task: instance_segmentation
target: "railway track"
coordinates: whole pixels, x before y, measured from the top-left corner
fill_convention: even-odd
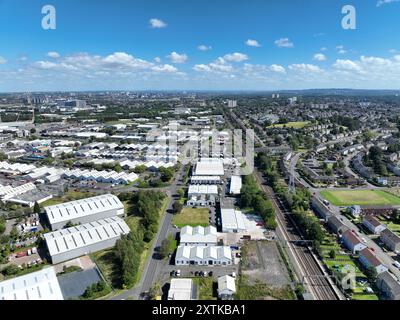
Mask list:
[[[304,242],[300,234],[291,218],[287,213],[286,210],[277,198],[271,188],[264,185],[264,180],[260,175],[258,171],[256,171],[255,176],[262,189],[267,195],[272,202],[275,209],[278,225],[285,239],[287,244],[291,249],[302,271],[303,276],[306,276],[304,281],[314,297],[318,300],[339,300],[341,299],[328,280],[309,247]]]

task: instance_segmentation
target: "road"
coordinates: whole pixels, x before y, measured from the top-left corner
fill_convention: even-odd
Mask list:
[[[175,175],[173,183],[168,187],[169,191],[167,192],[168,200],[166,211],[162,216],[158,232],[151,248],[149,258],[145,265],[142,276],[138,284],[133,288],[125,291],[111,298],[113,300],[125,300],[132,297],[134,300],[138,300],[142,292],[149,291],[152,285],[158,281],[158,276],[166,262],[165,260],[161,260],[157,257],[156,248],[160,247],[163,240],[167,238],[169,234],[176,234],[176,230],[171,224],[173,216],[172,211],[172,206],[175,200],[174,196],[180,187],[179,184],[184,175],[185,169],[184,171],[185,166],[181,166],[180,170]]]

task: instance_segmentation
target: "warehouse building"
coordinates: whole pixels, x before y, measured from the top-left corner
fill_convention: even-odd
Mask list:
[[[190,185],[188,191],[188,198],[187,205],[190,206],[215,206],[217,195],[218,197],[218,186],[216,185]]]
[[[186,226],[181,229],[180,236],[180,245],[189,246],[200,245],[205,246],[212,245],[216,245],[218,240],[217,239],[217,229],[213,226],[204,227],[200,226],[192,227],[190,226]]]
[[[36,272],[31,273],[21,276],[0,282],[0,300],[64,300],[60,286],[56,276],[56,273],[53,267],[48,267]]]
[[[215,185],[222,184],[222,181],[220,176],[192,176],[190,180],[191,184],[208,184]]]
[[[170,288],[168,292],[168,300],[196,300],[196,293],[197,293],[194,285],[192,279],[172,279],[171,281]]]
[[[82,256],[94,252],[113,247],[118,239],[123,235],[129,234],[130,230],[127,224],[120,217],[113,217],[88,223],[73,227],[45,234],[44,237],[53,264],[55,264]]]
[[[52,230],[62,229],[68,222],[77,223],[86,223],[106,218],[124,215],[124,206],[117,196],[110,194],[98,196],[69,202],[52,206],[48,206],[44,208],[46,214]]]
[[[180,245],[177,249],[175,260],[175,265],[193,265],[216,266],[220,265],[224,266],[233,264],[233,260],[231,248],[227,246],[188,246]]]
[[[231,177],[230,186],[230,194],[237,195],[241,194],[242,180],[241,176],[233,176]]]
[[[236,289],[235,278],[228,275],[226,275],[218,278],[218,290],[217,288],[218,293],[218,297],[223,300],[231,300],[236,292]]]
[[[245,232],[246,230],[245,223],[244,221],[242,212],[238,210],[236,210],[232,208],[221,208],[221,214],[222,232],[227,233],[236,233]]]
[[[223,162],[221,159],[213,158],[203,158],[198,161],[196,165],[195,174],[193,175],[200,176],[223,176],[224,174]]]

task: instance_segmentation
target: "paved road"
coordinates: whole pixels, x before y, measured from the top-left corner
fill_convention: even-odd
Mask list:
[[[162,241],[170,234],[176,234],[177,230],[172,227],[171,222],[174,215],[168,212],[172,210],[172,206],[175,200],[174,196],[179,188],[178,184],[184,175],[184,170],[185,166],[181,166],[180,170],[175,176],[175,178],[167,193],[168,198],[168,204],[166,208],[166,211],[162,218],[161,225],[151,248],[151,252],[148,261],[147,261],[140,281],[134,288],[127,290],[120,294],[111,298],[113,300],[124,300],[130,298],[137,300],[142,292],[148,291],[154,283],[158,281],[158,276],[160,275],[162,267],[164,266],[166,262],[157,258],[156,248],[160,246]]]

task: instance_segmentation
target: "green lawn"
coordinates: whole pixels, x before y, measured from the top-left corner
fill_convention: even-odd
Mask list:
[[[173,221],[172,223],[180,228],[187,225],[194,226],[204,226],[204,227],[209,225],[209,209],[205,208],[183,208],[183,210],[178,214],[174,216]]]
[[[310,123],[309,121],[305,121],[303,122],[289,122],[285,124],[275,124],[268,127],[269,128],[281,128],[285,127],[288,128],[301,129],[309,125]]]
[[[332,204],[336,206],[366,205],[400,205],[400,198],[381,190],[335,190],[329,191],[321,191],[321,195]]]
[[[206,300],[215,300],[217,299],[216,295],[217,295],[214,284],[213,278],[208,277],[206,278],[193,278],[193,282],[197,285],[198,292],[198,296],[199,300],[205,301]]]

